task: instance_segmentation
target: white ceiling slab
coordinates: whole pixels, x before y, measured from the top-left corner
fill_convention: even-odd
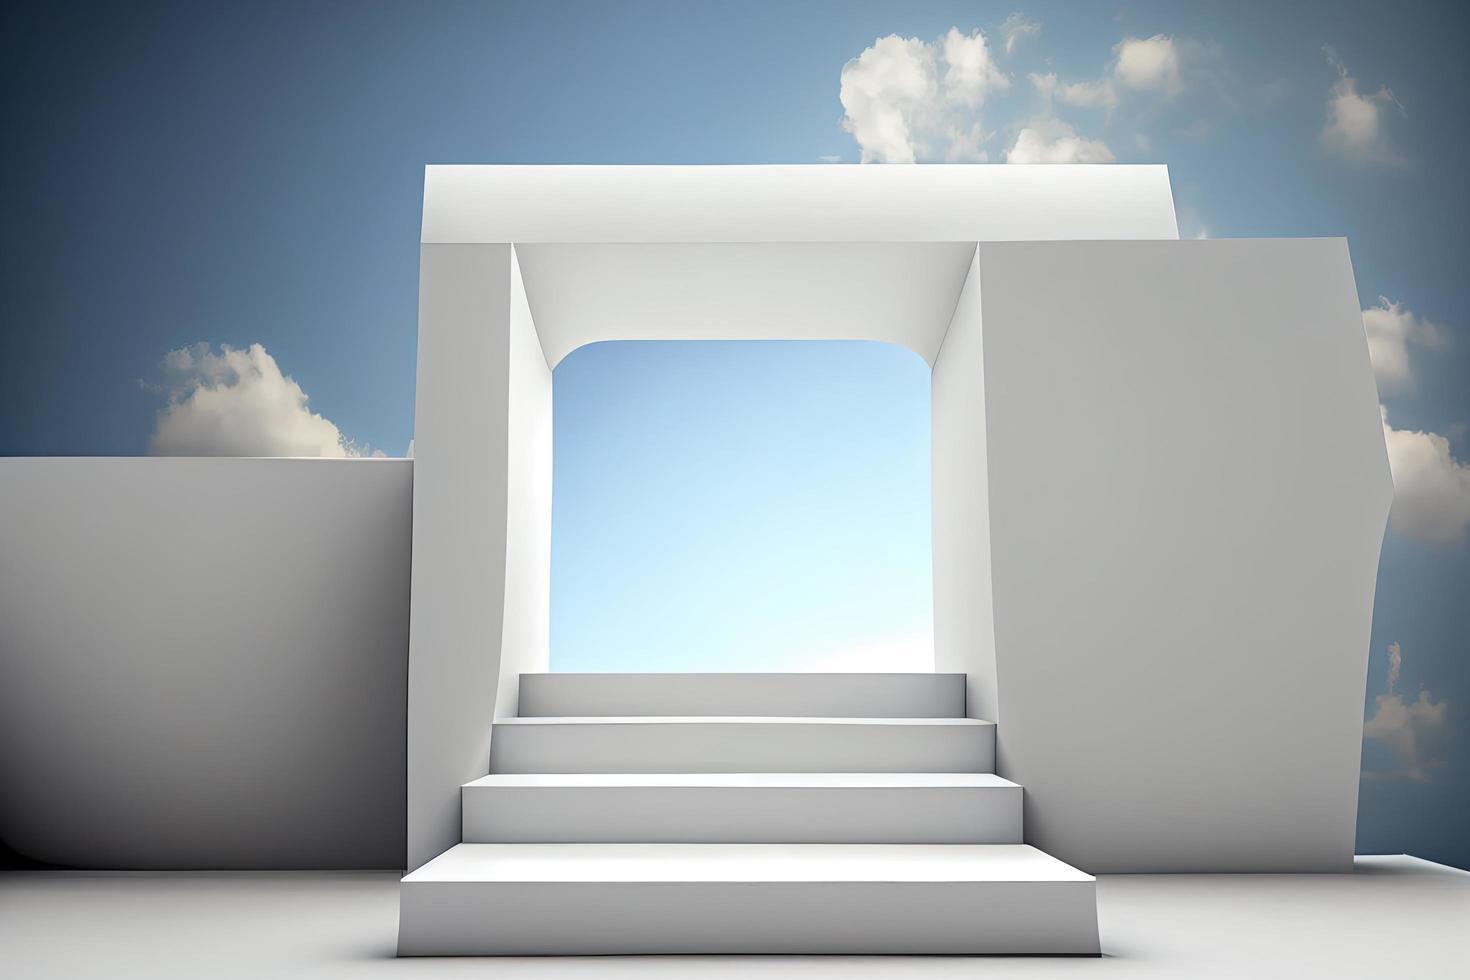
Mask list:
[[[877,242],[998,241],[1101,239],[1177,239],[1178,233],[1167,168],[1162,165],[1070,165],[1036,166],[926,164],[917,166],[800,165],[718,166],[551,166],[443,165],[426,167],[423,243]]]
[[[945,333],[974,254],[974,243],[910,242],[906,243],[634,244],[521,244],[516,250],[530,308],[548,365],[553,366],[579,346],[603,340],[740,339],[876,340],[907,347],[932,364]]]

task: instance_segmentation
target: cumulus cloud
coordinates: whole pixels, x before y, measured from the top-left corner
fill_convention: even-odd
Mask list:
[[[1330,90],[1326,108],[1327,118],[1321,136],[1328,147],[1350,158],[1378,162],[1401,162],[1401,158],[1390,145],[1383,130],[1383,116],[1390,106],[1402,111],[1402,107],[1387,86],[1381,86],[1376,93],[1364,94],[1358,90],[1358,83],[1332,48],[1326,46],[1323,51],[1329,63],[1338,71],[1338,78]]]
[[[1147,39],[1125,38],[1114,47],[1115,58],[1112,71],[1113,79],[1124,88],[1141,91],[1156,91],[1171,97],[1182,91],[1181,62],[1179,47],[1171,36],[1160,34]]]
[[[1441,327],[1419,317],[1401,304],[1380,296],[1378,304],[1362,311],[1364,326],[1376,380],[1381,395],[1404,391],[1412,388],[1413,376],[1410,357],[1411,348],[1442,351],[1448,344],[1448,333]]]
[[[979,29],[967,35],[952,27],[947,34],[931,43],[893,35],[880,38],[841,69],[839,97],[845,112],[843,127],[860,145],[862,162],[912,163],[922,159],[942,159],[952,162],[985,159],[981,145],[986,137],[978,113],[991,93],[1008,89],[1010,79],[995,66],[985,35]]]
[[[1364,775],[1373,778],[1428,782],[1433,769],[1444,763],[1435,753],[1446,722],[1447,701],[1436,701],[1428,690],[1422,688],[1415,699],[1407,700],[1395,690],[1402,662],[1401,649],[1397,642],[1389,645],[1388,693],[1376,697],[1373,714],[1364,724],[1364,740],[1378,743],[1389,751],[1395,764],[1394,768],[1365,770]]]
[[[1044,117],[1032,121],[1018,133],[1016,140],[1006,154],[1006,162],[1012,164],[1066,164],[1075,163],[1094,164],[1114,162],[1114,155],[1104,142],[1081,137],[1069,123],[1053,117]]]
[[[1463,541],[1470,524],[1470,467],[1454,458],[1448,439],[1436,433],[1393,429],[1384,410],[1383,427],[1394,484],[1394,500],[1389,523],[1398,534],[1421,542],[1443,544]]]
[[[1030,19],[1018,12],[1013,12],[1001,23],[1000,32],[1004,40],[1004,45],[1007,55],[1011,55],[1023,40],[1040,36],[1042,25],[1038,22]]]
[[[291,377],[284,375],[274,358],[259,343],[242,350],[223,345],[218,353],[203,343],[170,351],[161,363],[165,382],[159,389],[167,395],[167,403],[158,413],[150,448],[154,455],[341,457],[379,455],[349,441],[334,423],[309,409],[307,395]]]

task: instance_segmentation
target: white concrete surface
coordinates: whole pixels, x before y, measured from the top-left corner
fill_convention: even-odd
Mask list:
[[[1168,168],[1162,165],[991,167],[929,164],[922,167],[789,165],[668,166],[434,165],[426,168],[422,242],[448,244],[562,243],[939,242],[1096,239],[1178,239]]]
[[[969,271],[934,363],[931,381],[931,505],[933,580],[933,623],[935,670],[959,671],[966,675],[966,714],[999,722],[992,582],[986,403],[981,312],[981,276],[976,255],[972,253]]]
[[[552,367],[577,347],[603,340],[734,339],[874,340],[902,345],[931,363],[944,335],[973,252],[972,242],[938,242],[639,244],[518,244],[531,307]]]
[[[475,843],[518,842],[907,843],[1022,843],[1022,788],[990,773],[819,773],[615,774],[491,774],[463,787],[463,841]]]
[[[433,955],[445,952],[499,955],[673,953],[1003,953],[1097,954],[1098,946],[1093,879],[1027,845],[777,844],[460,844],[403,879],[398,949],[402,955]]]
[[[965,680],[963,674],[899,673],[544,673],[523,675],[520,682],[519,717],[651,715],[722,715],[852,717],[965,717]]]
[[[488,772],[492,717],[514,711],[514,683],[519,674],[548,668],[549,588],[550,438],[549,370],[536,354],[510,245],[424,245],[421,252],[419,345],[416,393],[412,574],[408,683],[408,863],[416,866],[459,840],[459,785]]]
[[[552,374],[530,313],[517,248],[511,254],[507,379],[507,429],[505,563],[502,632],[499,648],[499,679],[495,694],[495,718],[517,714],[519,680],[522,671],[549,669],[552,493],[552,437],[553,405]]]
[[[509,718],[496,721],[488,768],[494,773],[661,772],[993,772],[995,726],[988,722],[962,718],[897,719],[625,716],[600,718]]]
[[[408,636],[410,516],[415,464],[406,460],[175,458],[0,458],[0,839],[27,857],[44,862],[96,868],[393,868],[403,864],[405,648]]]
[[[232,876],[179,874],[0,873],[0,974],[16,977],[65,977],[83,980],[189,980],[206,974],[219,980],[291,977],[306,980],[376,977],[409,979],[483,977],[489,969],[510,980],[781,977],[841,980],[876,978],[986,978],[1033,980],[1085,978],[1232,980],[1281,976],[1330,980],[1400,976],[1450,977],[1459,974],[1470,957],[1470,874],[1411,858],[1358,858],[1355,874],[1292,876],[1102,876],[1096,882],[1102,958],[767,956],[552,957],[484,959],[396,959],[398,880],[397,874],[257,874]]]
[[[1345,871],[1353,856],[1369,635],[1379,551],[1392,495],[1379,408],[1346,242],[1321,240],[979,244],[998,716],[998,773],[1026,786],[1026,840],[1093,873],[1151,871]],[[952,575],[936,549],[936,583]]]

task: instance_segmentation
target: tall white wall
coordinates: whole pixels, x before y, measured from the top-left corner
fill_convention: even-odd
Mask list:
[[[511,245],[425,245],[421,252],[420,315],[416,402],[412,596],[408,696],[408,868],[414,868],[460,841],[460,785],[488,772],[492,717],[513,711],[513,686],[502,695],[502,679],[548,667],[544,600],[537,590],[549,591],[550,377],[534,337]]]
[[[932,527],[935,670],[967,674],[967,715],[999,722],[991,589],[990,540],[983,343],[981,316],[981,278],[973,252],[969,272],[934,363],[931,388],[932,446]]]
[[[411,501],[414,465],[411,461],[195,458],[0,458],[0,840],[30,859],[82,868],[149,869],[397,868],[403,865],[405,695]]]
[[[1026,786],[1026,839],[1089,872],[1348,871],[1353,851],[1366,666],[1377,561],[1392,493],[1375,389],[1346,244],[1340,240],[980,244],[985,392],[1000,772]]]
[[[495,718],[516,715],[519,683],[521,672],[543,672],[549,669],[552,472],[552,378],[527,301],[517,255],[513,249],[508,364],[509,410],[508,419],[506,567],[499,681],[495,701]]]

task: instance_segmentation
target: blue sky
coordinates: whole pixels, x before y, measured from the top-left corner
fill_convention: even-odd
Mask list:
[[[909,3],[496,3],[8,4],[0,14],[0,282],[7,300],[0,332],[0,454],[134,454],[158,452],[404,452],[412,435],[418,236],[425,162],[746,163],[876,159],[1089,159],[1169,163],[1183,232],[1213,236],[1347,236],[1387,409],[1399,499],[1382,560],[1371,652],[1360,850],[1409,850],[1469,866],[1470,705],[1470,474],[1455,461],[1470,460],[1470,205],[1465,188],[1468,13],[1452,3]],[[910,353],[867,345],[605,345],[576,352],[558,369],[554,605],[557,666],[630,666],[676,656],[767,667],[857,649],[881,658],[904,648],[927,627],[927,377]],[[903,87],[953,66],[942,40],[954,27],[969,87],[952,100]],[[636,512],[630,501],[649,486],[686,488],[689,503]],[[652,542],[610,588],[620,534]],[[658,615],[686,642],[681,650],[651,648],[644,626]],[[843,488],[840,507],[812,514],[817,489]],[[742,614],[758,607],[768,628],[753,633]],[[740,448],[738,470],[711,447]],[[869,406],[844,423],[835,406]],[[765,389],[754,413],[749,378]],[[857,612],[862,631],[839,630]]]

